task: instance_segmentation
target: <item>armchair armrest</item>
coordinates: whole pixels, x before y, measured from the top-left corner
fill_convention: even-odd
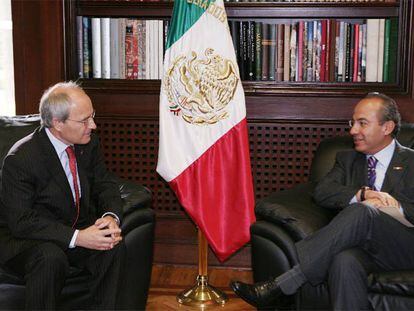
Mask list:
[[[265,220],[283,228],[290,234],[294,241],[298,241],[306,237],[329,223],[335,212],[317,206],[313,201],[312,194],[315,184],[309,183],[299,185],[291,189],[275,193],[259,201],[256,206],[255,211],[257,218]]]
[[[121,225],[122,230],[124,235],[141,225],[154,222],[154,217],[155,213],[151,208],[152,194],[150,190],[144,186],[126,180],[120,179],[118,181],[122,200],[124,204],[123,209],[124,218]]]

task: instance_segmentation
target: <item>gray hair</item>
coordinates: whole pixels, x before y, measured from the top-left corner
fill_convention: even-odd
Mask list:
[[[398,134],[401,126],[401,116],[398,110],[398,107],[394,99],[384,94],[376,92],[371,92],[366,95],[365,99],[376,98],[381,100],[382,108],[380,118],[381,125],[388,121],[393,121],[395,125],[394,131],[390,134],[395,138]]]
[[[47,89],[43,94],[40,101],[39,107],[39,111],[41,119],[41,125],[45,127],[49,128],[53,127],[53,119],[55,118],[63,122],[67,120],[69,116],[70,111],[69,109],[72,104],[71,98],[68,91],[71,90],[83,90],[76,82],[71,81],[67,82],[61,82],[54,85]]]

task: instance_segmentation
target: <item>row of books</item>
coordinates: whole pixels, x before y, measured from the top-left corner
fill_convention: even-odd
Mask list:
[[[359,3],[366,2],[380,2],[395,3],[399,0],[225,0],[225,2],[291,2],[289,3],[296,2],[303,2],[318,3],[322,2],[337,3],[341,3],[350,2],[354,3],[359,2]]]
[[[127,18],[88,17],[81,16],[77,16],[77,53],[79,78],[125,79],[160,79],[162,75],[163,58],[167,31],[169,22],[161,20],[142,20]]]
[[[273,24],[254,21],[230,21],[229,23],[242,80],[308,82],[385,82],[389,83],[396,82],[397,55],[398,39],[398,18],[378,19],[343,21],[333,19],[329,20],[300,21],[282,24]]]

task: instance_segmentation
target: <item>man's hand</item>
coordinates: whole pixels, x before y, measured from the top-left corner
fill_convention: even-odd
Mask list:
[[[386,207],[392,207],[399,208],[399,202],[389,194],[385,192],[382,192],[370,190],[366,190],[365,195],[366,200],[363,202],[374,200],[375,204],[375,207],[379,208]],[[377,202],[376,201],[379,201],[379,203]]]
[[[121,230],[118,225],[114,218],[110,216],[105,216],[107,217],[97,219],[95,224],[85,229],[79,231],[75,244],[77,246],[84,247],[89,249],[102,250],[110,250],[122,240],[121,234]]]

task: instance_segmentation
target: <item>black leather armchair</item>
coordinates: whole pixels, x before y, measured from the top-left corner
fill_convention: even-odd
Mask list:
[[[120,180],[120,190],[124,204],[123,208],[124,216],[122,226],[127,252],[127,267],[125,276],[126,286],[122,290],[123,308],[130,310],[141,310],[145,309],[150,281],[153,253],[154,225],[154,211],[150,208],[152,199],[151,192],[145,187],[126,181]],[[0,117],[0,158],[1,164],[9,148],[19,139],[32,132],[39,124],[39,116]],[[5,268],[0,266],[0,310],[24,309],[24,281],[17,275]],[[87,276],[79,269],[73,268],[62,293],[61,309],[84,309],[88,307],[87,302],[89,293],[87,280]]]
[[[251,227],[252,263],[255,282],[264,281],[281,274],[295,265],[298,261],[294,243],[304,238],[327,224],[335,214],[331,211],[317,206],[312,199],[312,191],[317,181],[327,174],[334,164],[335,156],[338,151],[353,148],[351,137],[334,137],[321,142],[316,152],[312,163],[309,182],[285,191],[274,193],[258,202],[255,210],[257,221]],[[384,273],[374,273],[369,276],[369,299],[374,310],[414,310],[414,271],[396,271]],[[288,303],[288,309],[309,310],[325,310],[331,308],[326,283],[315,287],[308,285],[303,286],[300,290]],[[404,124],[398,137],[398,141],[405,146],[414,148],[414,125]]]

